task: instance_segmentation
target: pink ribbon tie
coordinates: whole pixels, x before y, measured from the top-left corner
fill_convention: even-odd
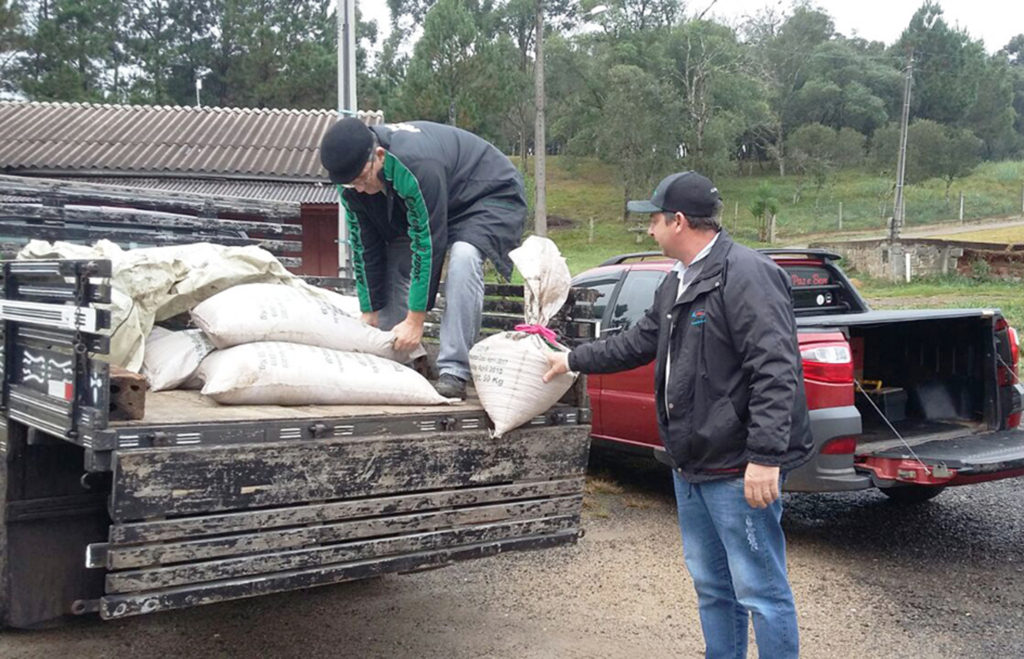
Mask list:
[[[539,335],[546,340],[556,344],[558,343],[558,338],[554,331],[544,326],[537,324],[521,324],[515,326],[513,330],[520,332]]]

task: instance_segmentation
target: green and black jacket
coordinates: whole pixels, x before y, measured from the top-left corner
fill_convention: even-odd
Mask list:
[[[513,273],[508,253],[518,245],[524,227],[527,209],[522,179],[511,161],[491,144],[465,130],[429,122],[412,122],[371,127],[386,152],[382,176],[386,184],[382,194],[368,195],[339,187],[347,218],[353,256],[353,266],[362,312],[378,311],[387,305],[387,243],[409,235],[412,252],[411,281],[408,304],[410,312],[433,309],[445,255],[450,244],[464,240],[478,248],[507,280]]]

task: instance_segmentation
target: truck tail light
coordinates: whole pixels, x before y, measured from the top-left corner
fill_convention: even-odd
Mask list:
[[[1005,319],[1001,318],[996,322],[995,331],[1005,331],[1009,341],[1010,363],[1006,364],[1001,358],[997,370],[998,383],[1002,387],[1013,387],[1017,390],[1012,395],[1011,400],[1019,400],[1024,396],[1024,392],[1019,375],[1020,345],[1018,331],[1009,325]],[[1022,413],[1018,411],[1007,416],[1006,428],[1016,428],[1021,426],[1022,418]]]
[[[1020,351],[1019,334],[1016,328],[1010,327],[1008,329],[1008,333],[1010,337],[1011,359],[1011,364],[1015,372],[1018,371]]]
[[[839,343],[818,344],[801,348],[801,357],[803,361],[805,378],[814,381],[838,384],[852,384],[854,379],[852,356],[849,345],[844,342]]]
[[[847,455],[855,453],[857,445],[857,441],[856,437],[840,437],[827,441],[821,449],[821,454],[828,455]]]

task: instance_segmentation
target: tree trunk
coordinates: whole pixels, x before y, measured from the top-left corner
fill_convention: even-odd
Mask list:
[[[780,121],[776,128],[776,138],[777,140],[776,147],[778,163],[779,167],[780,177],[784,177],[786,175],[785,168],[785,154],[783,128],[781,121]]]

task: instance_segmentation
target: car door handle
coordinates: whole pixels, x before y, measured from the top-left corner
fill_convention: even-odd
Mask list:
[[[621,332],[625,329],[623,325],[615,325],[608,327],[601,330],[601,335],[609,335]]]

